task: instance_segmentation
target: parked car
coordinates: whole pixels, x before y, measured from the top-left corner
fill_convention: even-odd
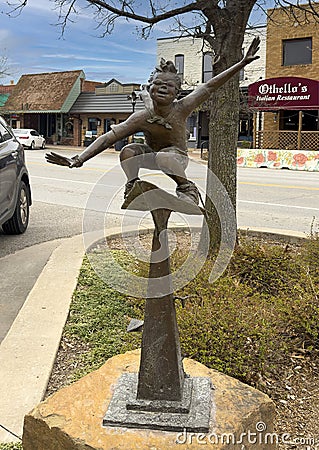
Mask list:
[[[12,130],[0,115],[0,226],[6,234],[20,234],[26,231],[29,221],[29,209],[32,202],[30,185],[28,172],[26,167],[24,151],[23,147],[14,134]]]
[[[44,149],[45,147],[45,138],[36,131],[37,130],[31,129],[14,129],[13,131],[19,142],[24,146],[29,148],[30,149],[40,148]]]

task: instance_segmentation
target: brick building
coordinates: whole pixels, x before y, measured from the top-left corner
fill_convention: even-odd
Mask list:
[[[101,83],[95,87],[90,91],[86,90],[80,93],[69,112],[73,123],[78,124],[76,132],[74,134],[74,145],[86,145],[102,134],[110,130],[111,125],[122,122],[127,119],[134,110],[139,110],[144,109],[144,105],[141,100],[137,97],[132,98],[132,92],[140,90],[140,85],[135,83],[122,84],[117,79],[112,79],[106,83]],[[122,141],[119,146],[123,145]]]
[[[13,128],[34,128],[45,137],[47,143],[81,146],[88,143],[98,136],[109,130],[112,123],[118,123],[128,118],[134,108],[139,109],[144,107],[142,102],[137,98],[132,101],[129,96],[140,88],[138,83],[123,84],[114,79],[106,83],[85,80],[85,73],[81,70],[70,71],[22,75],[17,84],[8,86],[0,86],[0,113],[4,115]]]
[[[291,150],[319,150],[319,81],[319,26],[318,19],[311,14],[311,7],[307,6],[305,11],[296,10],[294,18],[288,14],[285,8],[272,9],[268,11],[266,50],[266,78],[260,82],[254,83],[249,87],[249,102],[255,113],[256,120],[255,147],[260,148]],[[319,3],[314,3],[312,7],[319,13]]]

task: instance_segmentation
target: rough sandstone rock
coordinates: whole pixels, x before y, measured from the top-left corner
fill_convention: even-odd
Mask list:
[[[214,386],[210,433],[193,435],[183,433],[123,428],[102,427],[102,420],[110,401],[115,384],[123,372],[138,372],[140,351],[132,351],[109,359],[100,369],[84,377],[76,383],[62,389],[38,405],[25,417],[23,437],[23,450],[164,450],[174,448],[189,449],[193,450],[211,447],[215,449],[258,449],[266,450],[275,448],[273,426],[275,406],[268,396],[232,378],[190,359],[183,360],[185,372],[192,376],[210,377]]]

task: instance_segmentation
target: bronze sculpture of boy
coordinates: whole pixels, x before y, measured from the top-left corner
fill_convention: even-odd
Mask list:
[[[132,143],[122,148],[120,155],[121,165],[127,177],[124,195],[126,198],[138,177],[139,168],[160,169],[177,183],[176,193],[179,198],[198,204],[199,196],[197,188],[193,182],[187,179],[185,172],[188,163],[187,148],[187,134],[186,121],[191,112],[209,98],[212,93],[246,65],[260,57],[255,55],[259,48],[259,38],[255,38],[242,60],[198,87],[184,98],[177,100],[181,82],[174,65],[171,61],[162,60],[160,66],[155,69],[150,78],[147,88],[151,101],[145,101],[145,109],[134,113],[124,122],[112,126],[110,131],[100,136],[79,155],[69,158],[53,153],[46,155],[47,162],[60,165],[65,165],[71,168],[82,166],[84,162],[111,146],[118,141],[142,131],[145,136],[146,144]]]

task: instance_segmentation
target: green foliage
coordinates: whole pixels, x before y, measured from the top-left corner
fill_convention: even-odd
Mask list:
[[[287,354],[302,348],[309,351],[318,345],[318,333],[319,325],[317,320],[319,304],[318,291],[319,287],[318,260],[319,241],[308,242],[302,247],[295,250],[286,246],[276,245],[264,245],[246,240],[235,251],[226,273],[213,284],[207,283],[212,264],[209,260],[199,275],[183,291],[181,295],[190,295],[185,310],[179,309],[178,313],[180,325],[182,347],[186,355],[203,363],[254,385],[260,374],[267,373],[268,368]]]
[[[265,375],[288,355],[301,349],[309,354],[318,347],[319,277],[319,239],[312,239],[299,246],[293,246],[265,243],[246,239],[237,247],[225,273],[211,285],[208,280],[213,261],[208,260],[196,278],[175,295],[188,299],[184,307],[176,301],[182,351],[184,355],[255,386],[259,377]],[[128,297],[113,290],[105,284],[92,268],[89,261],[85,258],[65,332],[90,344],[91,351],[83,355],[87,363],[87,371],[97,368],[109,357],[140,346],[140,334],[125,332],[131,317],[143,318],[144,300]],[[138,262],[121,250],[116,250],[113,255],[128,270],[147,276],[147,265]],[[186,259],[180,252],[175,252],[172,257],[173,271]],[[99,261],[103,261],[103,251],[95,255]],[[100,267],[105,263],[109,274],[111,270],[105,261]]]
[[[248,149],[252,148],[252,142],[248,141],[246,141],[240,140],[242,141],[237,141],[237,148],[243,148]]]
[[[22,448],[23,448],[21,443],[0,443],[0,450],[22,450]]]
[[[136,348],[140,345],[140,336],[132,333],[127,333],[126,329],[132,315],[133,311],[129,301],[125,296],[120,294],[107,286],[92,268],[89,260],[85,257],[82,267],[78,282],[77,288],[74,294],[67,323],[65,330],[66,335],[72,336],[88,344],[91,350],[83,355],[87,366],[78,376],[83,375],[88,372],[97,368],[107,359],[119,353]]]

